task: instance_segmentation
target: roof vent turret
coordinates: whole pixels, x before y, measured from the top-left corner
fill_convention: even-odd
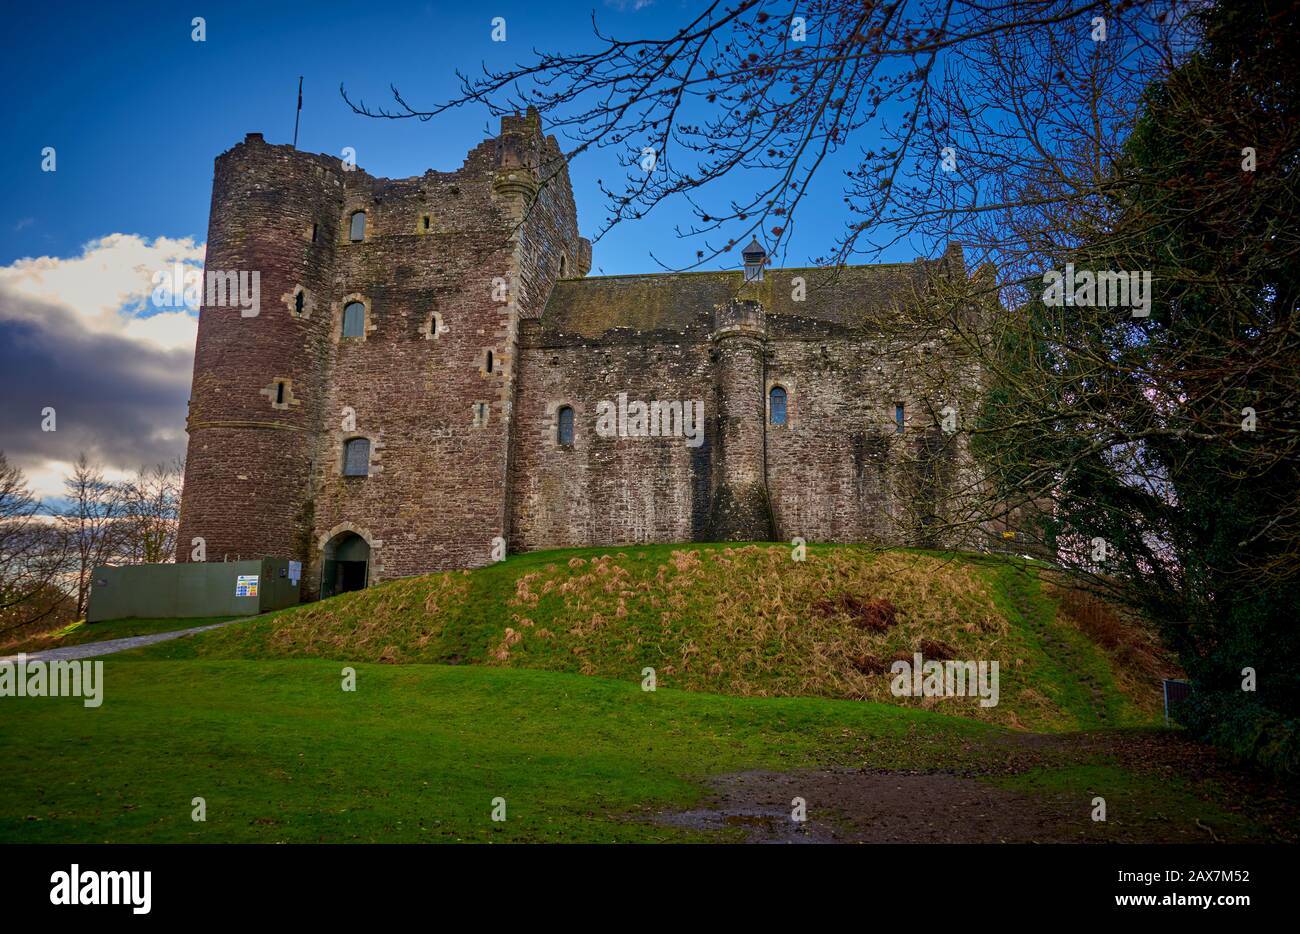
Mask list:
[[[742,254],[744,266],[744,282],[762,281],[763,269],[767,256],[765,249],[760,245],[755,237],[748,246],[743,249]]]

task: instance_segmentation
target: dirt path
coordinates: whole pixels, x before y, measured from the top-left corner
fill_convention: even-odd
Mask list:
[[[83,659],[105,655],[182,637],[229,625],[234,622],[244,621],[242,618],[219,623],[179,630],[148,634],[45,650],[26,654],[25,658],[29,661],[62,661]],[[18,655],[0,656],[0,662],[17,661]]]

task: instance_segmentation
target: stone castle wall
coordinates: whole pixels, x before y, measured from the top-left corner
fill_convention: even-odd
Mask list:
[[[945,349],[902,340],[890,329],[901,302],[914,302],[931,264],[850,268],[841,280],[797,296],[793,283],[818,271],[770,270],[759,283],[728,273],[587,278],[591,245],[580,238],[570,182],[558,146],[533,113],[503,119],[501,135],[474,148],[458,171],[393,180],[377,178],[334,159],[267,144],[255,133],[216,160],[207,270],[257,270],[262,280],[260,313],[204,305],[200,313],[178,560],[189,560],[192,538],[205,539],[208,559],[269,556],[302,560],[307,596],[315,594],[327,543],[350,531],[369,545],[370,582],[439,569],[482,566],[492,560],[494,539],[514,551],[557,546],[803,537],[809,541],[924,542],[928,515],[952,500],[951,485],[969,471],[964,452],[936,428],[934,384],[917,375]],[[597,408],[623,402],[698,404],[704,417],[702,444],[683,437],[600,437]],[[343,476],[344,446],[353,437],[371,442],[368,476]],[[343,308],[353,300],[365,306],[364,335],[343,337]],[[766,401],[777,384],[788,393],[788,423],[771,425]],[[560,444],[557,417],[565,405],[574,412],[574,443]],[[365,211],[365,239],[349,239],[352,215]],[[906,405],[907,430],[895,431],[894,405]]]
[[[565,546],[701,540],[769,539],[892,544],[942,544],[928,532],[928,523],[954,519],[960,484],[972,482],[968,455],[958,439],[941,429],[939,411],[949,403],[960,414],[976,385],[939,341],[894,333],[870,316],[873,301],[858,283],[845,283],[845,312],[836,316],[814,295],[811,310],[784,299],[794,275],[813,276],[813,271],[773,270],[761,284],[745,284],[739,274],[623,277],[559,285],[549,311],[563,314],[524,330],[521,345],[522,378],[516,420],[511,547],[520,550]],[[704,445],[693,449],[676,437],[601,437],[597,431],[597,404],[623,394],[635,400],[702,400],[706,426]],[[574,409],[576,430],[572,446],[558,444],[557,411],[566,404]],[[787,391],[787,423],[772,425],[767,400],[776,385]],[[582,300],[565,294],[579,288],[592,293],[586,300],[596,307],[622,309],[623,316],[585,314]],[[935,372],[954,375],[947,392],[935,393]],[[656,306],[662,302],[677,307],[675,320],[665,323]],[[693,280],[704,279],[687,299],[671,294]],[[898,433],[894,407],[904,404],[905,429]]]

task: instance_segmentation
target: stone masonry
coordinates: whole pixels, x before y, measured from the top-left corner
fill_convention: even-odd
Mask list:
[[[568,173],[556,141],[533,112],[502,119],[500,135],[474,148],[458,171],[391,180],[252,135],[216,159],[206,273],[259,272],[260,312],[205,302],[199,317],[178,560],[190,560],[195,539],[202,539],[208,560],[283,556],[303,562],[305,595],[316,595],[339,541],[361,539],[368,583],[436,570],[482,566],[509,551],[565,546],[712,540],[922,543],[972,471],[963,445],[941,430],[934,412],[974,383],[954,357],[951,393],[920,379],[917,353],[944,360],[949,349],[904,341],[896,326],[900,304],[923,294],[926,277],[966,273],[956,245],[937,261],[841,268],[832,283],[817,287],[826,270],[764,269],[760,278],[732,272],[590,277],[591,243],[580,237]],[[355,439],[369,442],[363,475],[345,475],[346,450]],[[680,433],[682,405],[703,412],[702,434],[695,443]],[[344,336],[344,309],[356,303],[365,319],[358,333]],[[638,405],[664,415],[639,436]],[[785,421],[770,411],[774,388],[786,393]],[[561,419],[572,417],[572,438],[561,436]],[[354,238],[357,213],[364,212],[364,233]]]

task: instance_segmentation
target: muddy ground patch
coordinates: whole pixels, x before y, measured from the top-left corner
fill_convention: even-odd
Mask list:
[[[1071,814],[1036,798],[951,774],[836,769],[786,772],[751,771],[717,777],[711,783],[712,794],[704,806],[687,811],[661,814],[656,821],[667,825],[700,830],[740,830],[748,843],[895,843],[1070,842]],[[800,822],[791,818],[796,797],[806,802],[806,821]]]

